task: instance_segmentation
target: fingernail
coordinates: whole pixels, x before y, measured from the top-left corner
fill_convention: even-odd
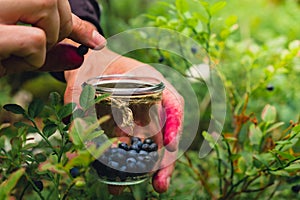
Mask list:
[[[169,176],[166,181],[166,189],[168,189],[170,184],[170,178],[171,180],[170,176]]]
[[[97,50],[99,50],[105,47],[106,45],[106,40],[101,34],[100,35],[98,31],[94,30],[92,34],[93,41],[95,44],[96,46],[92,49]]]

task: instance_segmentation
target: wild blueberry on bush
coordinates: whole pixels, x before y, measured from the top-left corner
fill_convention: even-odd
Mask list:
[[[34,182],[33,180],[34,185],[40,190],[38,191],[42,191],[43,189],[43,182],[39,180],[35,180]]]
[[[274,86],[270,84],[268,85],[267,85],[266,89],[269,91],[273,91],[274,90]]]
[[[80,172],[79,168],[75,167],[74,167],[70,169],[70,173],[73,178],[77,178],[75,177],[79,176]]]

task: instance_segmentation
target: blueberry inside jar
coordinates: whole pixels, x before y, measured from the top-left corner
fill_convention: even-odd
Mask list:
[[[106,150],[103,154],[92,163],[93,168],[95,169],[102,182],[114,185],[130,185],[139,183],[146,180],[158,169],[163,153],[161,146],[163,121],[161,114],[163,111],[161,101],[164,84],[157,79],[148,77],[142,77],[119,75],[113,75],[109,76],[103,76],[90,79],[86,82],[92,85],[96,90],[96,95],[109,94],[109,97],[95,105],[96,114],[98,119],[108,115],[110,118],[100,125],[105,135],[109,138],[114,138],[116,142],[112,143],[111,147]]]

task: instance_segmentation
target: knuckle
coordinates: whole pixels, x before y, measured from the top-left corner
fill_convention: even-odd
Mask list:
[[[40,29],[34,29],[31,33],[30,45],[30,49],[28,50],[32,51],[29,53],[36,53],[40,52],[45,48],[46,40],[46,36],[44,32]]]
[[[52,9],[56,7],[57,7],[57,0],[40,0],[35,2],[38,4],[39,8],[44,9]]]
[[[71,18],[69,19],[63,24],[61,24],[60,32],[59,35],[59,39],[61,40],[69,36],[71,33],[73,29],[73,23]]]
[[[35,57],[34,62],[31,62],[32,65],[37,68],[42,66],[44,62],[44,60],[43,58],[45,53],[46,45],[46,36],[44,31],[38,28],[32,28],[30,34],[30,40],[24,40],[22,41],[27,41],[20,44],[20,49],[22,49],[27,52],[28,57]],[[39,57],[41,58],[36,58]]]

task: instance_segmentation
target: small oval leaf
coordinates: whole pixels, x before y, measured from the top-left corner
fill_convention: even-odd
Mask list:
[[[11,112],[15,114],[25,114],[25,110],[20,106],[16,104],[7,104],[3,106],[4,109]]]
[[[79,101],[80,105],[83,109],[87,109],[92,105],[93,105],[95,97],[95,91],[94,87],[88,84],[86,84],[83,88],[82,93],[81,93]]]
[[[28,115],[33,118],[37,117],[40,114],[44,107],[44,103],[39,99],[37,99],[33,100],[29,105],[28,110]]]
[[[263,120],[264,121],[270,123],[271,123],[275,122],[276,118],[276,109],[275,107],[268,104],[264,107],[264,108],[262,112],[261,117]]]
[[[57,125],[55,124],[48,124],[43,128],[43,132],[46,137],[49,137],[55,133],[57,129]]]

